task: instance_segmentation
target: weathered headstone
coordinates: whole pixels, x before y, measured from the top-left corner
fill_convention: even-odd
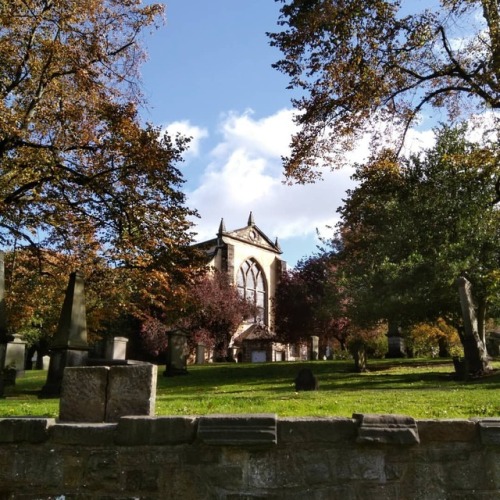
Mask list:
[[[319,337],[317,336],[311,336],[310,339],[310,360],[311,360],[315,361],[319,359]]]
[[[62,422],[104,422],[106,415],[106,399],[108,380],[109,367],[103,366],[89,366],[87,367],[69,367],[64,370],[64,374],[62,382],[60,403],[59,410],[59,420]]]
[[[196,347],[196,364],[204,364],[205,362],[205,358],[206,346],[203,344],[199,343]]]
[[[303,368],[299,370],[299,371],[295,379],[295,389],[298,393],[298,391],[312,391],[318,389],[318,382],[316,378],[312,372],[309,368]]]
[[[86,364],[89,348],[87,340],[86,313],[83,276],[78,272],[74,272],[70,276],[65,298],[57,330],[51,343],[50,354],[50,362],[46,384],[42,390],[42,396],[48,397],[60,395],[64,369],[68,367],[82,366]]]
[[[112,366],[109,371],[106,406],[106,422],[117,422],[120,417],[132,415],[154,416],[155,411],[157,376],[157,366],[149,363],[138,363],[136,364],[128,364],[124,366]]]
[[[176,330],[168,332],[167,360],[166,367],[165,376],[170,376],[183,375],[187,374],[187,356],[189,352],[187,344],[187,334],[181,330]]]
[[[390,321],[388,327],[388,331],[387,335],[388,341],[388,352],[386,356],[388,358],[401,358],[406,356],[406,348],[404,339],[401,334],[401,330],[399,325],[395,321]]]
[[[114,360],[113,359],[119,360],[123,360],[127,359],[126,354],[128,339],[125,337],[114,337],[108,340],[106,346],[106,359]]]
[[[123,416],[154,416],[155,410],[157,375],[157,366],[149,363],[128,362],[122,365],[71,367],[65,369],[62,383],[59,420],[63,422],[116,422]]]
[[[6,348],[5,355],[4,368],[15,369],[17,376],[23,375],[25,371],[25,362],[26,346],[26,342],[22,340],[22,336],[15,333],[13,340],[7,343]]]

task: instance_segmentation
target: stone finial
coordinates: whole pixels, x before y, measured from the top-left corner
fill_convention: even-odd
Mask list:
[[[247,221],[247,226],[253,226],[255,225],[255,221],[253,216],[253,212],[251,211],[249,215],[248,222]]]
[[[226,232],[226,228],[225,225],[224,220],[225,219],[221,218],[221,223],[220,221],[219,229],[217,235],[218,237],[222,236],[222,234]]]

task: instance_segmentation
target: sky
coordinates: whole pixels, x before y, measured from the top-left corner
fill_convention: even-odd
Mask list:
[[[148,103],[142,118],[173,133],[178,132],[193,137],[190,148],[179,167],[186,181],[183,189],[187,197],[187,207],[197,209],[200,217],[195,220],[196,240],[201,241],[215,237],[222,217],[228,230],[245,227],[251,211],[258,227],[273,240],[277,237],[283,252],[282,258],[292,267],[301,259],[316,253],[319,242],[317,233],[330,237],[338,218],[337,209],[342,203],[346,190],[353,187],[351,168],[325,173],[323,181],[306,185],[285,185],[281,157],[288,154],[290,139],[294,129],[291,101],[293,94],[287,87],[287,78],[271,67],[280,57],[279,51],[270,46],[266,32],[276,31],[280,4],[270,0],[167,0],[166,5],[166,25],[143,38],[149,58],[142,68],[143,91]],[[353,153],[353,158],[362,159],[367,153],[366,144],[361,144]]]
[[[292,91],[287,90],[288,79],[270,66],[281,57],[277,49],[270,47],[266,32],[276,31],[280,4],[270,0],[167,0],[166,5],[166,23],[158,30],[144,36],[144,44],[149,58],[142,68],[143,91],[149,106],[143,111],[143,118],[174,133],[178,131],[193,138],[188,152],[179,166],[186,181],[183,189],[187,197],[186,204],[200,213],[194,228],[199,241],[215,237],[222,217],[228,230],[245,227],[251,210],[257,226],[273,240],[277,237],[283,252],[282,257],[292,268],[299,259],[315,253],[317,244],[316,228],[325,233],[325,225],[335,225],[337,208],[351,183],[349,170],[339,171],[327,176],[323,182],[305,186],[285,186],[281,157],[287,154],[291,135],[294,129],[291,103]]]

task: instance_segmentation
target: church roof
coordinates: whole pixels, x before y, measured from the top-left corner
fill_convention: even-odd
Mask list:
[[[255,220],[252,212],[251,211],[246,226],[233,230],[227,231],[223,218],[221,220],[216,238],[201,243],[198,245],[208,248],[212,248],[215,253],[217,246],[223,243],[228,243],[231,239],[251,244],[278,254],[282,254],[282,251],[277,238],[273,241],[255,224]]]

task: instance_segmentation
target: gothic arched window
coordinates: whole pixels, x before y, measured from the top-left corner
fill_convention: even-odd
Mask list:
[[[265,312],[266,310],[267,297],[264,273],[258,263],[253,259],[249,259],[242,264],[238,272],[237,281],[237,288],[242,297],[243,297],[252,303],[256,306],[256,313],[254,318],[255,322],[262,322],[266,325],[267,321]]]

